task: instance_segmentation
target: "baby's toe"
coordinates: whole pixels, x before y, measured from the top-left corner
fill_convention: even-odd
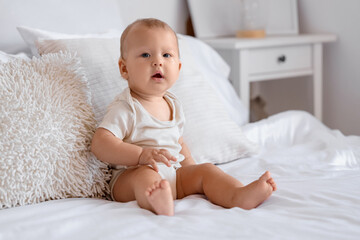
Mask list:
[[[151,192],[155,190],[157,187],[156,182],[154,183],[147,188],[147,191]]]
[[[269,181],[269,183],[272,187],[274,192],[277,188],[275,181],[272,179],[273,180]]]
[[[160,187],[160,181],[156,181],[154,184],[154,189],[156,189]]]
[[[271,175],[269,171],[267,171],[258,179],[261,181],[266,181],[267,182],[271,177]]]
[[[160,185],[161,188],[164,189],[169,187],[170,186],[168,181],[164,180],[162,180],[159,185]]]
[[[145,195],[148,196],[150,196],[152,191],[152,190],[149,186],[145,191]]]

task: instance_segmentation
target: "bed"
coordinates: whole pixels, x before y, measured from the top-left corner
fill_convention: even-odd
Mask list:
[[[171,89],[182,101],[187,121],[184,137],[197,163],[211,162],[246,184],[254,180],[266,170],[270,170],[279,188],[271,197],[258,207],[249,211],[237,208],[227,209],[212,204],[203,195],[194,195],[175,201],[175,217],[158,216],[137,206],[136,202],[120,203],[108,200],[108,182],[111,172],[107,165],[98,161],[88,150],[91,137],[109,102],[127,84],[120,77],[117,67],[119,43],[118,39],[124,27],[115,1],[86,1],[90,6],[75,19],[70,16],[60,24],[56,24],[51,10],[46,23],[32,22],[22,14],[35,9],[40,1],[20,1],[27,10],[17,8],[12,1],[2,1],[6,14],[1,14],[1,27],[0,58],[0,132],[0,202],[0,239],[247,239],[360,239],[360,136],[345,136],[339,131],[328,128],[309,113],[302,111],[286,111],[257,122],[245,124],[248,113],[229,82],[229,67],[214,50],[199,40],[192,37],[179,34],[180,55],[183,66],[178,83]],[[54,9],[63,14],[69,10],[56,5],[56,1],[43,1],[43,8]],[[100,6],[102,22],[91,17]],[[66,1],[79,6],[85,6],[85,1]],[[73,26],[72,22],[81,20],[89,24]]]

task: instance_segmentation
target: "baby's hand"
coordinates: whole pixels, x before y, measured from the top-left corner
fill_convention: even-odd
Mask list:
[[[150,165],[155,169],[153,170],[158,171],[158,168],[156,162],[161,162],[170,167],[171,165],[170,161],[177,161],[177,159],[173,156],[172,156],[168,150],[164,149],[144,148],[143,148],[142,152],[139,158],[139,165]]]

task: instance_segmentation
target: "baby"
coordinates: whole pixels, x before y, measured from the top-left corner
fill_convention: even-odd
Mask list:
[[[91,149],[99,160],[109,163],[114,169],[110,184],[112,200],[124,202],[136,200],[139,206],[160,215],[174,215],[174,199],[181,199],[192,194],[204,194],[213,203],[227,208],[238,207],[245,209],[251,209],[256,207],[269,197],[276,189],[276,185],[269,172],[265,172],[259,179],[245,186],[236,179],[225,173],[213,164],[196,164],[182,136],[184,125],[184,114],[179,100],[172,94],[167,91],[177,80],[181,67],[177,37],[174,31],[165,23],[156,19],[142,19],[136,21],[127,27],[121,37],[121,54],[118,64],[122,77],[128,81],[129,87],[116,97],[110,105],[104,118],[96,131],[92,140]]]

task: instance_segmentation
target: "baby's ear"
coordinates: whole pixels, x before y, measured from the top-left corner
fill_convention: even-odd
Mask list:
[[[121,57],[118,62],[118,64],[121,76],[125,79],[127,80],[128,78],[128,73],[126,65],[125,60],[124,61]]]

